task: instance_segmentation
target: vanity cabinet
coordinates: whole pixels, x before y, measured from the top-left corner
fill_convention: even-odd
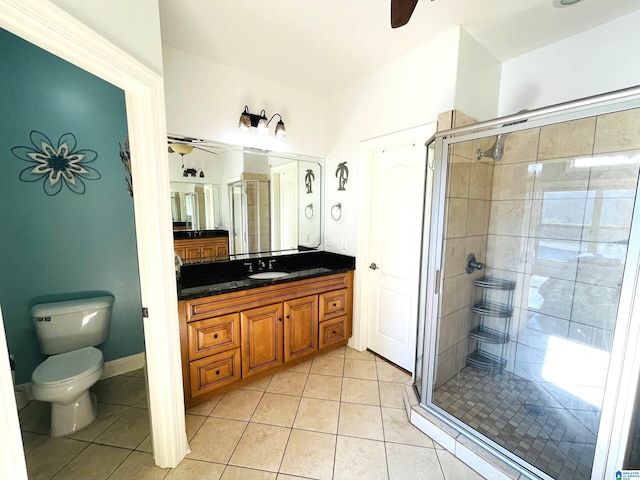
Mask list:
[[[252,380],[256,375],[273,373],[288,363],[312,356],[321,349],[346,345],[351,333],[352,311],[353,271],[270,285],[177,302],[179,307],[183,376],[186,405],[190,407],[208,399],[219,393],[221,388],[239,385],[246,379]]]
[[[203,261],[201,259],[219,258],[217,259],[227,258],[229,254],[228,237],[215,237],[213,238],[205,238],[183,239],[174,240],[174,250],[181,258],[185,264]]]

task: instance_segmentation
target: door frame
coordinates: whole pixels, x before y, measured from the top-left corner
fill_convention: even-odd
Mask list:
[[[174,275],[168,155],[166,148],[166,122],[163,78],[53,4],[43,0],[0,0],[0,27],[124,90],[131,152],[135,219],[142,305],[148,309],[148,317],[143,319],[147,372],[149,411],[155,463],[160,467],[175,467],[188,452],[185,424],[175,275]],[[0,388],[3,393],[4,408],[0,408],[0,425],[6,428],[5,446],[0,453],[0,478],[27,479],[26,468],[5,338],[0,334]],[[0,327],[5,327],[0,315]]]
[[[372,280],[368,266],[369,260],[371,223],[372,223],[371,198],[374,193],[372,189],[373,173],[373,155],[377,152],[402,146],[412,143],[424,143],[435,133],[437,126],[436,121],[363,141],[359,144],[358,163],[359,184],[358,191],[358,214],[356,272],[354,283],[354,317],[352,337],[349,341],[350,346],[360,351],[368,349],[367,337],[373,316],[367,315],[371,300],[367,294]]]

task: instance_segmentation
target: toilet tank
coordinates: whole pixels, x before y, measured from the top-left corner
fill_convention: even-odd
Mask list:
[[[31,316],[35,331],[42,353],[52,355],[66,352],[103,343],[108,336],[114,296],[101,296],[97,297],[40,304],[31,307]]]

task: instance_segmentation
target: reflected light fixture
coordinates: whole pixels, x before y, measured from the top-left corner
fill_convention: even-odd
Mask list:
[[[239,129],[248,130],[252,127],[257,128],[260,134],[267,134],[269,126],[272,120],[277,116],[280,118],[276,125],[275,130],[275,135],[279,138],[285,137],[286,133],[285,126],[281,115],[277,113],[273,115],[268,120],[265,110],[261,110],[260,114],[254,114],[250,113],[247,106],[245,106],[239,120]]]
[[[191,145],[176,143],[171,143],[170,147],[172,151],[179,154],[183,156],[192,152],[194,147]]]

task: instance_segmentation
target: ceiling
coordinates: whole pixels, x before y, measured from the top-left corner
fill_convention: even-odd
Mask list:
[[[327,95],[427,42],[455,25],[461,25],[498,59],[504,61],[595,27],[640,9],[640,0],[583,0],[575,5],[557,8],[553,5],[560,0],[420,0],[409,23],[399,29],[390,29],[390,0],[159,0],[163,45],[168,46],[315,94]]]

